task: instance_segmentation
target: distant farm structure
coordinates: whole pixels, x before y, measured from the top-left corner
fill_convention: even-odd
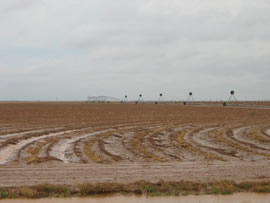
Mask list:
[[[103,96],[88,96],[87,98],[87,102],[120,102],[121,100],[121,99],[113,97]]]
[[[229,106],[234,107],[232,106],[245,107],[253,107],[266,108],[270,108],[270,101],[268,100],[259,100],[255,101],[249,100],[251,101],[245,100],[238,100],[235,95],[235,91],[231,89],[230,93],[230,97],[226,100],[195,100],[193,96],[193,92],[188,92],[188,98],[183,100],[173,100],[165,99],[163,93],[159,93],[157,98],[153,100],[149,99],[144,99],[143,94],[138,94],[138,98],[136,99],[129,98],[128,95],[124,95],[122,99],[116,97],[104,96],[88,96],[86,102],[91,103],[125,103],[146,104],[156,104],[181,105],[206,106]]]

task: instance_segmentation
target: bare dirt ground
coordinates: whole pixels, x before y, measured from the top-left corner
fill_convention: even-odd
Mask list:
[[[85,182],[96,183],[103,183],[112,182],[127,183],[144,180],[149,182],[168,181],[196,181],[201,182],[230,180],[239,181],[270,181],[270,109],[256,109],[228,107],[186,106],[179,104],[123,104],[111,103],[95,104],[68,102],[51,102],[15,103],[1,102],[0,107],[0,187],[27,185],[34,185],[43,183],[72,185]]]

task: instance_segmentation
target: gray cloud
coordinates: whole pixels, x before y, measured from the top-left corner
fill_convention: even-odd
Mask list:
[[[134,98],[142,92],[146,98],[155,99],[161,90],[168,99],[184,99],[188,91],[192,90],[198,99],[226,99],[230,90],[234,88],[242,99],[269,99],[269,93],[268,89],[270,72],[269,64],[270,48],[270,2],[266,0],[255,1],[251,0],[231,0],[225,1],[207,0],[202,3],[200,0],[189,1],[185,0],[178,1],[144,0],[133,1],[119,0],[111,2],[101,0],[83,1],[67,0],[26,1],[4,0],[0,2],[0,67],[2,94],[0,99],[52,99],[57,95],[63,99],[83,99],[88,95],[104,95],[120,97],[127,94]]]

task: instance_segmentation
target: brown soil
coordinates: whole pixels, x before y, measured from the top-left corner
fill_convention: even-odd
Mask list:
[[[264,109],[228,107],[193,106],[177,104],[133,104],[105,103],[101,104],[72,102],[2,103],[0,109],[0,187],[43,184],[45,183],[75,185],[85,182],[96,183],[130,183],[140,181],[154,182],[163,181],[189,181],[198,182],[221,181],[270,181],[270,110]]]

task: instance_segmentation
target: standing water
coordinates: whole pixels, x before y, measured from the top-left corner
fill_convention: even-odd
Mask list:
[[[34,203],[138,203],[136,202],[145,203],[270,203],[270,194],[243,193],[237,193],[239,194],[227,195],[207,195],[193,196],[195,195],[176,197],[156,197],[134,196],[117,196],[99,197],[77,198],[50,198],[31,200],[27,199],[7,200],[2,200],[1,203],[29,203],[27,202]]]

